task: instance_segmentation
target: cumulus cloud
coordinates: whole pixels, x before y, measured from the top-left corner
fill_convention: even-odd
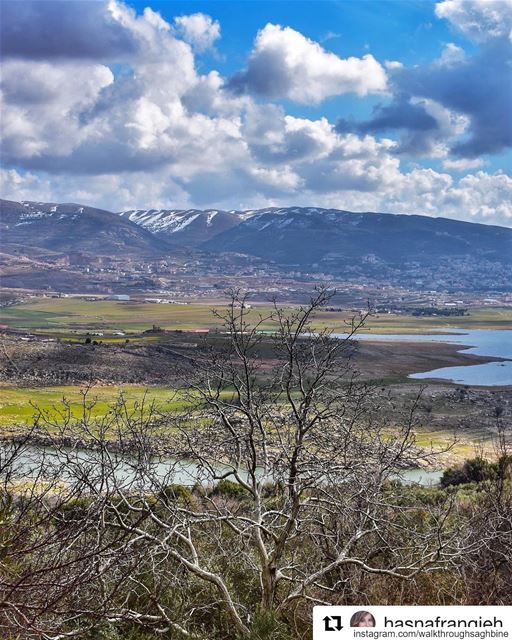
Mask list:
[[[352,122],[342,119],[338,120],[336,127],[339,132],[376,133],[390,131],[401,131],[401,138],[394,151],[400,154],[406,154],[411,156],[442,157],[448,155],[448,149],[445,142],[449,138],[460,135],[468,125],[468,119],[458,113],[450,111],[435,101],[423,98],[414,98],[405,94],[398,94],[390,104],[378,104],[374,109],[373,117],[367,121],[359,122]]]
[[[384,63],[385,68],[389,70],[399,69],[403,67],[404,66],[402,62],[391,60],[385,60]]]
[[[134,172],[129,174],[105,175],[94,176],[86,175],[75,176],[71,182],[68,176],[21,171],[13,169],[0,169],[0,182],[2,186],[2,197],[13,200],[25,200],[55,202],[73,202],[103,208],[112,212],[138,208],[141,202],[152,202],[151,206],[159,208],[169,206],[169,202],[175,203],[179,207],[188,208],[190,204],[187,192],[181,189],[167,173],[154,172],[151,180],[147,180],[147,174]]]
[[[455,65],[447,66],[434,63],[430,65],[399,70],[394,75],[394,86],[402,93],[435,101],[449,110],[466,116],[469,120],[468,132],[469,138],[452,142],[452,152],[461,157],[476,157],[482,154],[499,152],[512,145],[512,120],[509,116],[512,112],[512,51],[509,44],[499,41],[488,46],[475,56]]]
[[[446,19],[465,35],[478,42],[496,38],[510,38],[512,31],[512,0],[444,0],[436,4],[435,12],[438,17]]]
[[[438,58],[429,63],[409,67],[386,64],[389,90],[394,97],[391,103],[376,105],[372,119],[362,122],[349,122],[340,118],[337,126],[339,131],[372,132],[399,131],[401,144],[396,151],[413,156],[442,157],[451,154],[457,159],[473,160],[472,167],[477,167],[475,161],[483,155],[500,153],[512,146],[512,19],[512,0],[444,0],[436,4],[435,11],[437,16],[450,22],[456,29],[480,46],[471,56],[461,46],[447,42]]]
[[[63,2],[59,0],[25,0],[21,2],[10,1],[2,3],[2,19],[0,23],[0,51],[2,55],[31,59],[57,59],[84,58],[100,60],[136,54],[139,44],[137,38],[117,20],[112,10],[113,5],[103,1],[77,0],[73,2]]]
[[[419,131],[429,131],[437,129],[437,122],[433,116],[429,115],[423,105],[413,102],[407,97],[403,95],[397,97],[393,103],[386,105],[379,104],[374,109],[374,115],[372,119],[358,125],[358,129],[364,133],[400,129]]]
[[[268,23],[257,35],[246,71],[236,75],[231,79],[230,86],[235,92],[246,92],[271,98],[285,97],[303,104],[317,104],[331,96],[352,93],[362,96],[385,91],[387,78],[385,70],[373,56],[368,54],[360,58],[353,57],[342,59],[332,53],[326,51],[318,44],[291,28]]]
[[[445,45],[445,46],[440,57],[436,62],[440,66],[450,67],[461,63],[466,60],[466,55],[465,50],[453,43],[449,43]]]
[[[465,171],[482,167],[486,162],[482,159],[478,158],[472,159],[466,159],[462,158],[460,159],[447,159],[442,162],[443,168],[448,169],[446,170]]]
[[[19,25],[10,25],[11,50],[4,60],[2,93],[4,181],[3,196],[14,199],[75,201],[115,210],[130,208],[211,206],[237,208],[297,204],[450,216],[512,225],[510,178],[503,174],[479,172],[456,180],[450,174],[427,169],[404,170],[400,154],[421,152],[444,158],[444,169],[463,171],[479,168],[479,158],[447,158],[447,141],[465,142],[507,134],[506,122],[489,105],[478,105],[491,90],[498,91],[497,71],[484,72],[484,63],[464,58],[453,47],[426,69],[411,70],[394,63],[387,66],[397,96],[376,107],[372,118],[364,123],[334,126],[326,117],[296,117],[279,104],[256,100],[254,96],[286,97],[305,103],[315,103],[331,95],[348,92],[364,95],[390,87],[384,70],[373,57],[341,59],[292,29],[269,25],[258,35],[245,76],[243,92],[228,91],[225,79],[215,69],[203,74],[196,68],[195,54],[201,47],[199,34],[209,34],[210,47],[215,41],[215,23],[203,15],[205,28],[197,30],[195,41],[148,7],[140,14],[121,2],[112,2],[85,3],[77,9],[85,14],[84,23],[64,24],[79,44],[93,37],[96,23],[100,34],[111,33],[108,46],[73,49],[66,32],[59,43],[13,45],[13,32],[27,24],[26,3],[9,3],[10,20],[15,22],[11,4],[19,8]],[[38,5],[33,9],[29,34],[52,25],[52,11],[43,16]],[[477,111],[487,109],[489,131],[479,132]],[[401,134],[398,142],[385,137],[389,131]],[[269,71],[268,90],[264,86],[263,70]],[[71,3],[58,3],[64,14]],[[459,91],[466,91],[465,99],[453,97]],[[260,72],[263,89],[256,82]]]
[[[481,171],[474,174],[469,174],[461,178],[453,188],[442,194],[441,203],[449,215],[465,219],[512,226],[512,178],[501,171],[491,174]]]
[[[178,34],[187,42],[193,46],[196,51],[202,52],[213,47],[214,42],[220,37],[220,24],[209,16],[201,13],[197,13],[189,15],[176,17],[175,22]]]
[[[100,64],[85,64],[79,61],[63,63],[57,66],[46,62],[30,62],[23,60],[5,60],[3,64],[1,109],[3,114],[3,132],[2,149],[5,160],[16,162],[24,158],[37,157],[47,154],[62,157],[68,155],[81,144],[89,132],[80,119],[80,114],[94,105],[102,90],[113,83],[113,74],[109,68]],[[66,90],[62,91],[64,85]]]
[[[379,181],[377,167],[369,179],[363,177],[363,167],[359,163],[339,165],[334,177],[330,176],[332,167],[324,165],[324,182],[317,183],[319,173],[317,164],[304,165],[305,169],[317,170],[315,174],[300,176],[290,168],[279,167],[270,170],[260,166],[233,167],[231,171],[210,169],[193,175],[186,183],[174,180],[172,172],[160,170],[152,174],[149,180],[146,172],[100,176],[75,176],[71,184],[68,177],[0,169],[0,177],[3,184],[3,197],[15,200],[71,201],[102,207],[113,211],[133,208],[211,206],[228,209],[235,208],[239,209],[288,205],[330,207],[356,211],[377,211],[438,216],[512,227],[512,178],[501,172],[489,173],[481,171],[454,180],[449,174],[418,168],[402,174],[394,157],[379,169],[386,168],[384,180]],[[344,175],[344,169],[350,170],[350,175]]]
[[[333,207],[357,211],[376,211],[437,216],[482,223],[512,226],[512,178],[500,171],[493,173],[479,172],[465,176],[455,181],[449,174],[439,173],[431,169],[416,168],[407,173],[398,175],[396,181],[386,187],[373,192],[362,192],[358,190],[332,191],[323,195],[315,194],[314,202],[318,206]]]
[[[5,61],[2,86],[4,123],[3,156],[14,165],[23,159],[25,168],[76,173],[96,173],[146,169],[151,170],[167,162],[173,162],[189,140],[197,135],[195,148],[215,124],[200,114],[189,114],[180,99],[197,81],[194,58],[190,45],[172,36],[168,24],[155,12],[148,8],[140,16],[125,5],[111,3],[103,7],[138,44],[141,53],[132,58],[119,60],[126,64],[126,72],[115,79],[110,68],[89,60],[41,62],[10,58]]]
[[[352,122],[341,119],[336,123],[339,131],[377,132],[395,130],[401,132],[401,142],[398,152],[429,157],[441,157],[450,153],[459,158],[476,158],[484,154],[499,153],[512,146],[512,48],[508,40],[498,39],[487,43],[480,51],[470,57],[460,48],[451,43],[446,45],[440,57],[429,64],[410,67],[398,67],[391,70],[389,85],[394,97],[391,103],[378,104],[374,109],[373,117],[364,122]]]
[[[303,161],[309,162],[324,156],[333,150],[336,144],[336,137],[333,133],[333,128],[326,118],[321,118],[315,121],[286,115],[283,109],[275,105],[251,105],[246,112],[242,128],[242,134],[253,157],[260,161],[272,164],[281,163],[295,163]]]

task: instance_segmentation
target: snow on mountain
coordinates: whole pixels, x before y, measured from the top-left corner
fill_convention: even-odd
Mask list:
[[[11,201],[1,199],[0,204],[0,237],[4,248],[8,245],[18,245],[22,247],[38,247],[58,252],[84,252],[96,255],[157,255],[168,250],[166,243],[154,235],[109,211],[72,203],[50,203],[26,201]]]
[[[359,264],[370,256],[374,262],[398,269],[409,263],[432,265],[444,263],[471,264],[479,260],[494,262],[499,265],[512,265],[512,230],[506,228],[417,215],[370,213],[354,213],[342,210],[300,207],[251,210],[251,215],[238,225],[204,243],[201,248],[215,252],[236,252],[245,253],[283,265],[317,265],[326,272],[342,272],[347,267]]]
[[[235,211],[222,211],[214,209],[204,210],[188,209],[190,210],[158,209],[141,210],[122,211],[119,215],[155,234],[164,237],[169,242],[182,245],[197,246],[213,237],[238,225],[244,218]]]

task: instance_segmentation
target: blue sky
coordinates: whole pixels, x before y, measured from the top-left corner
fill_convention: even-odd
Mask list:
[[[83,202],[111,209],[159,207],[250,208],[299,204],[369,211],[375,210],[436,215],[512,226],[512,95],[511,64],[512,0],[411,0],[277,1],[147,2],[42,0],[22,2],[3,0],[2,52],[4,63],[3,195],[8,198]]]

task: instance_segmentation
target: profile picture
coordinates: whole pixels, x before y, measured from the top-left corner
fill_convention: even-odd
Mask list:
[[[350,627],[376,627],[375,617],[369,612],[364,610],[360,610],[353,614],[350,620]]]

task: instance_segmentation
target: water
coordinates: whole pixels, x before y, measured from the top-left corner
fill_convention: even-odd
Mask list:
[[[383,342],[389,341],[426,342],[439,342],[456,344],[464,347],[458,351],[468,354],[493,357],[508,358],[504,361],[462,366],[446,367],[423,372],[414,373],[408,376],[414,379],[442,379],[466,385],[491,386],[501,386],[512,385],[512,330],[484,330],[452,329],[441,335],[427,334],[357,334],[356,339]],[[338,337],[343,338],[348,334],[334,334]]]
[[[207,485],[210,475],[205,468],[190,460],[179,460],[169,457],[154,458],[145,462],[142,470],[134,456],[108,452],[108,461],[104,460],[105,452],[86,449],[37,445],[26,445],[16,458],[16,473],[21,477],[36,477],[43,465],[47,471],[65,482],[79,476],[86,477],[93,484],[97,484],[103,472],[107,474],[111,471],[117,486],[127,489],[136,485],[151,487],[173,484],[192,486],[197,483]],[[216,464],[216,472],[226,472],[228,468]]]
[[[149,490],[162,485],[177,484],[188,486],[199,484],[207,486],[212,484],[212,476],[201,466],[190,460],[177,460],[171,457],[154,459],[141,475],[136,459],[126,455],[111,454],[111,460],[106,469],[114,468],[113,477],[106,481],[128,490],[135,485]],[[55,448],[50,446],[34,445],[26,445],[17,457],[16,474],[21,478],[36,478],[43,464],[52,474],[65,482],[78,474],[88,478],[92,485],[100,484],[102,457],[101,452],[83,449]],[[407,484],[417,483],[428,486],[437,484],[442,476],[443,471],[418,468],[402,470],[391,476]],[[215,464],[215,473],[221,474],[228,470],[227,466]],[[247,475],[242,472],[242,478],[246,479]]]
[[[502,362],[496,362],[474,365],[448,367],[411,374],[409,378],[420,379],[433,378],[453,381],[461,384],[487,386],[512,385],[512,330],[476,330],[454,329],[440,335],[410,334],[358,334],[356,340],[416,342],[441,342],[462,345],[461,352],[484,356],[510,358]],[[191,486],[197,483],[209,484],[209,477],[204,468],[189,460],[177,460],[169,458],[152,461],[152,475],[155,480],[164,484],[173,483]],[[54,461],[56,473],[60,469],[64,473],[60,476],[65,480],[66,471],[62,454],[48,447],[31,446],[26,448],[20,460],[20,474],[33,478],[40,466],[43,458]],[[126,456],[116,455],[115,479],[128,487],[139,477],[136,460]],[[403,481],[425,485],[438,484],[443,471],[420,469],[405,469],[395,476]],[[85,470],[90,469],[92,475],[100,462],[98,453],[85,450],[67,451],[72,464]],[[348,334],[334,334],[341,339]],[[217,466],[218,471],[227,470]]]

